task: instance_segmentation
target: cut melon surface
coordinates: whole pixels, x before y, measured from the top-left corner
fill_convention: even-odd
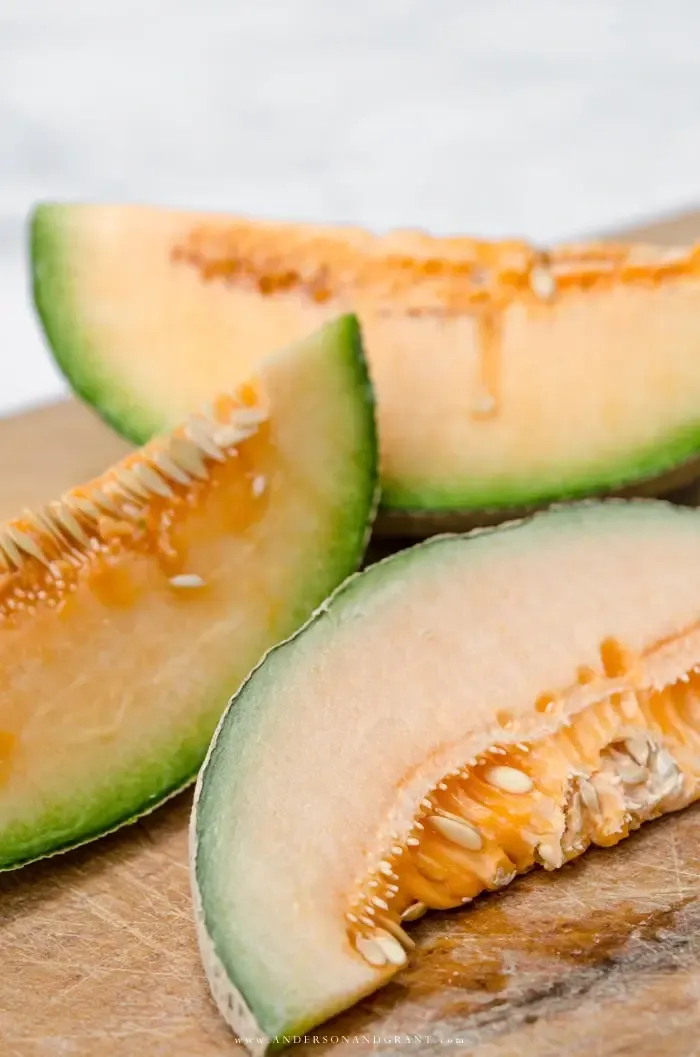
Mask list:
[[[468,536],[439,537],[390,558],[347,581],[298,634],[271,651],[238,692],[223,716],[198,781],[191,830],[192,874],[202,958],[220,1011],[256,1054],[305,1031],[384,984],[413,956],[410,922],[428,910],[459,907],[536,865],[554,870],[592,845],[611,846],[648,819],[682,807],[700,795],[700,513],[659,502],[618,500],[553,510],[526,522]]]
[[[234,217],[132,206],[42,205],[34,215],[31,236],[36,305],[57,360],[74,388],[126,437],[142,442],[248,372],[265,352],[307,334],[330,317],[351,309],[359,314],[377,395],[383,492],[380,528],[415,535],[503,519],[509,511],[605,492],[659,494],[696,478],[700,467],[700,248],[670,250],[597,244],[556,247],[547,253],[522,242],[486,243],[467,238],[440,238],[406,230],[378,237],[360,229],[258,222]]]
[[[45,507],[0,525],[0,660],[4,682],[0,698],[0,869],[74,846],[150,810],[192,780],[228,697],[269,647],[295,630],[362,558],[375,503],[376,451],[372,399],[356,320],[349,316],[262,364],[255,379],[121,461],[102,476]]]

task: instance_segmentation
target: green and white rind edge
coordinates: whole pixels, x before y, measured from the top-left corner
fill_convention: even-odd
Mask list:
[[[64,229],[71,216],[71,205],[39,204],[29,219],[29,251],[31,270],[31,285],[34,305],[56,365],[78,398],[93,407],[97,414],[120,435],[134,444],[141,445],[155,435],[173,427],[164,415],[134,402],[113,364],[102,359],[85,332],[69,265],[69,249]]]
[[[191,872],[191,885],[194,908],[196,932],[200,953],[212,996],[221,1015],[238,1038],[245,1039],[245,1046],[253,1057],[264,1057],[273,1038],[261,1029],[253,1013],[242,994],[229,977],[206,928],[204,910],[196,878],[196,860],[195,811],[193,806],[192,821],[190,828],[191,855],[194,866]],[[195,797],[195,807],[199,788],[199,781]]]

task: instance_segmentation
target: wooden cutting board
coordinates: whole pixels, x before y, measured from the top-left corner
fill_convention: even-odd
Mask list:
[[[654,823],[613,851],[593,851],[553,876],[539,871],[461,912],[434,915],[413,927],[418,949],[410,964],[387,988],[317,1031],[319,1041],[303,1043],[295,1052],[320,1056],[331,1052],[433,1055],[456,1052],[482,1057],[690,1057],[700,1054],[700,811],[699,807]],[[11,1057],[224,1057],[240,1050],[210,1001],[195,945],[187,869],[188,793],[127,830],[79,851],[0,878],[0,1056]],[[69,402],[0,421],[0,518],[61,493],[65,488],[100,471],[124,451],[126,447],[80,405]],[[700,237],[699,213],[644,229],[643,236],[663,243]]]

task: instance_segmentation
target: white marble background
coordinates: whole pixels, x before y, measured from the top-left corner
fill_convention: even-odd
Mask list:
[[[700,0],[372,0],[366,6],[341,0],[0,0],[0,412],[46,399],[63,389],[45,350],[27,295],[24,222],[27,211],[40,198],[142,200],[283,217],[359,222],[381,229],[401,224],[488,235],[523,234],[542,240],[571,236],[700,202]]]

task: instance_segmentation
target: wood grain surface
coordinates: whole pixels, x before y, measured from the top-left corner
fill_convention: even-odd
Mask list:
[[[384,990],[317,1031],[318,1040],[302,1042],[294,1051],[303,1055],[389,1053],[427,1055],[462,1053],[483,1057],[693,1057],[700,1054],[700,807],[647,826],[617,849],[592,852],[553,875],[538,871],[463,911],[432,915],[412,928],[418,947],[408,966]],[[0,1057],[224,1057],[240,1050],[210,1001],[194,940],[187,863],[188,793],[125,831],[73,853],[0,877]],[[0,422],[0,518],[57,495],[71,484],[94,475],[125,451],[125,446],[84,407],[70,401]],[[645,238],[674,242],[700,235],[700,214],[643,231]]]

